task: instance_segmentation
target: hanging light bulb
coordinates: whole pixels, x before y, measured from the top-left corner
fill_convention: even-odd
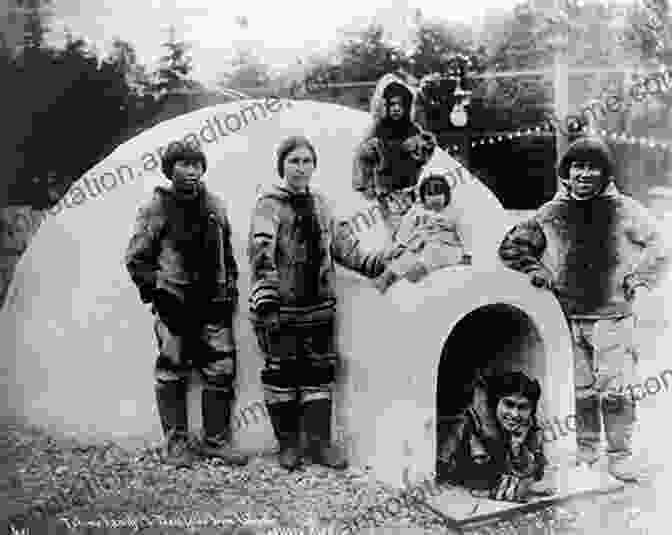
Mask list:
[[[450,120],[453,125],[457,127],[464,127],[468,121],[468,117],[465,109],[462,103],[455,105],[452,110],[450,116]]]

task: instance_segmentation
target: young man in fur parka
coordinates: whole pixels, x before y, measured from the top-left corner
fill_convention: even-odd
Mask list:
[[[352,184],[354,190],[360,192],[366,199],[378,202],[384,217],[392,234],[396,231],[401,217],[413,203],[413,190],[419,179],[422,169],[432,156],[437,144],[435,136],[421,127],[414,119],[416,113],[416,92],[396,75],[389,73],[380,79],[371,98],[370,106],[373,123],[355,153]]]
[[[230,421],[236,365],[236,345],[231,328],[238,301],[237,279],[238,271],[230,239],[231,229],[225,208],[220,198],[208,191],[200,178],[206,170],[206,157],[199,148],[177,142],[170,145],[162,158],[162,171],[171,184],[169,188],[157,187],[151,200],[140,208],[133,234],[125,254],[125,263],[133,281],[138,286],[142,303],[151,303],[155,321],[154,328],[159,350],[155,366],[155,391],[159,415],[166,440],[166,462],[177,467],[190,467],[196,456],[217,457],[230,464],[245,465],[248,459],[231,448],[230,441]],[[189,434],[187,418],[187,381],[193,368],[198,369],[205,380],[202,396],[203,441],[197,444]]]
[[[659,283],[670,262],[669,252],[663,242],[655,220],[639,202],[620,193],[614,183],[615,164],[608,146],[598,139],[587,137],[573,141],[557,167],[562,186],[555,197],[541,207],[533,217],[510,230],[500,246],[499,255],[507,266],[528,274],[533,285],[552,290],[560,301],[571,330],[574,352],[578,463],[586,468],[594,465],[600,454],[602,423],[606,434],[609,474],[622,481],[633,482],[639,478],[639,470],[633,461],[631,444],[635,423],[635,400],[626,391],[629,385],[637,384],[636,365],[638,360],[635,333],[637,313],[647,301],[648,291]]]

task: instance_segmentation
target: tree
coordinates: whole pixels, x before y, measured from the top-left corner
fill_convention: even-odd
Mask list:
[[[445,67],[447,60],[456,54],[471,54],[472,50],[471,43],[460,41],[450,29],[444,25],[439,23],[425,22],[418,28],[415,47],[409,58],[412,73],[417,77],[421,77],[429,73],[445,71]]]
[[[373,25],[362,31],[349,36],[340,48],[340,74],[344,81],[368,81],[377,80],[385,74],[403,68],[408,68],[409,64],[402,51],[393,45],[386,43],[383,38],[384,34],[384,27]]]
[[[185,41],[176,41],[175,28],[171,26],[169,29],[169,39],[161,45],[167,49],[167,54],[161,57],[158,69],[155,74],[156,81],[153,85],[153,92],[159,97],[185,89],[193,89],[197,84],[188,77],[192,69],[192,58],[187,55],[189,46]]]
[[[53,0],[24,0],[21,4],[21,9],[23,12],[23,22],[24,26],[23,39],[23,46],[29,48],[38,48],[43,46],[45,42],[45,37],[49,32],[48,23],[52,15],[51,6]]]
[[[136,94],[141,95],[149,91],[150,87],[150,82],[146,67],[139,63],[135,47],[130,43],[118,37],[113,40],[112,49],[105,60],[105,62],[114,65],[116,70],[123,75],[129,88]]]
[[[666,65],[672,65],[672,27],[670,23],[670,7],[669,0],[645,0],[643,6],[635,5],[629,11],[627,19],[628,24],[625,31],[624,40],[631,48],[639,51],[643,59],[657,61]]]
[[[50,175],[57,177],[56,187],[62,191],[114,148],[115,139],[127,126],[129,119],[127,107],[132,95],[122,71],[116,63],[100,59],[84,40],[67,36],[66,44],[61,50],[46,46],[39,48],[25,48],[17,59],[15,71],[10,79],[15,93],[14,108],[10,114],[12,139],[10,145],[20,161],[15,165],[11,191],[13,202],[28,202],[39,208],[45,208],[55,200],[47,198],[48,179]]]
[[[231,67],[230,71],[222,74],[218,85],[227,88],[238,89],[266,87],[271,83],[270,67],[265,64],[255,55],[253,51],[241,49],[236,51],[236,54],[230,63]]]

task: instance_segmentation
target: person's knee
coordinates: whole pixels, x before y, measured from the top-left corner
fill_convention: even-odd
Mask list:
[[[200,369],[201,373],[207,385],[222,388],[227,388],[232,387],[235,380],[236,372],[236,351],[230,351],[228,352],[212,352],[209,356],[209,362]]]
[[[304,379],[297,374],[298,368],[295,361],[289,360],[272,367],[268,366],[261,371],[261,382],[264,384],[281,388],[294,388],[298,381]]]
[[[181,364],[171,357],[160,353],[156,361],[154,373],[154,377],[157,384],[162,383],[167,383],[186,382],[186,375],[188,375],[188,367]]]
[[[333,383],[335,381],[336,369],[335,361],[327,360],[314,360],[306,362],[301,372],[301,381],[304,386],[319,386]]]

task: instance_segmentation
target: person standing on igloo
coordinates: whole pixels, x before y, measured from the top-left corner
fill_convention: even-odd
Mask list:
[[[280,447],[279,463],[290,471],[299,466],[304,455],[315,463],[338,469],[346,468],[347,462],[331,443],[332,389],[338,360],[334,337],[336,301],[334,287],[335,261],[370,278],[380,275],[384,269],[383,252],[372,254],[363,253],[347,222],[336,222],[324,196],[310,187],[310,181],[317,164],[317,154],[309,140],[303,137],[290,137],[282,142],[277,151],[277,171],[283,181],[260,193],[252,216],[248,252],[251,269],[251,293],[249,299],[251,318],[260,347],[265,357],[265,367],[261,373],[266,406]],[[300,452],[299,438],[301,431],[305,432],[308,444],[307,451]]]
[[[352,182],[354,190],[359,192],[368,200],[377,202],[392,238],[398,228],[402,216],[411,206],[414,200],[414,190],[422,170],[433,154],[437,144],[435,136],[421,127],[413,118],[416,113],[415,105],[416,95],[415,91],[394,74],[387,74],[380,79],[373,94],[370,105],[373,123],[355,153]]]
[[[631,384],[637,384],[636,367],[638,359],[635,338],[637,316],[647,315],[651,302],[646,302],[650,288],[658,284],[669,266],[670,258],[654,219],[639,202],[620,193],[614,183],[615,162],[608,146],[597,138],[584,137],[573,142],[559,162],[560,188],[554,199],[542,206],[530,220],[517,225],[508,232],[499,249],[500,257],[508,267],[528,274],[533,285],[554,291],[568,319],[573,341],[578,454],[577,464],[586,468],[592,467],[599,458],[603,422],[606,436],[609,474],[622,481],[633,482],[639,479],[639,470],[632,457],[632,437],[636,420],[634,398],[626,392]]]
[[[155,367],[155,392],[160,419],[166,440],[165,457],[167,462],[178,467],[190,467],[196,455],[219,458],[232,465],[245,465],[248,458],[232,449],[230,442],[230,421],[236,365],[236,348],[232,326],[238,298],[237,282],[238,270],[230,240],[231,228],[223,202],[205,187],[201,179],[206,169],[206,156],[199,148],[177,142],[169,145],[162,158],[162,171],[171,184],[169,188],[157,187],[150,202],[140,208],[134,231],[126,252],[125,262],[132,279],[139,289],[142,303],[152,303],[159,354]],[[197,446],[188,434],[187,383],[193,366],[201,372],[205,382],[202,395],[203,439]]]

